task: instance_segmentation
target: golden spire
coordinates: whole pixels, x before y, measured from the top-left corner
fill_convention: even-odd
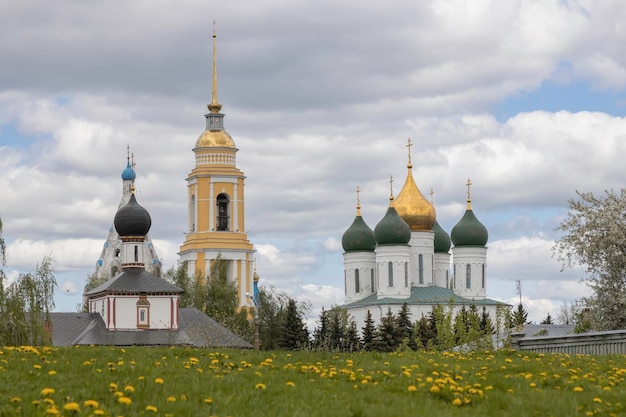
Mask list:
[[[133,170],[133,173],[135,169],[134,154],[134,153],[131,153],[130,155],[131,161],[130,165],[132,170]],[[135,193],[135,185],[134,187],[135,176],[133,176],[132,179],[130,191],[131,191],[131,195]]]
[[[213,62],[212,85],[212,102],[209,104],[207,106],[211,113],[218,113],[221,109],[222,105],[218,103],[217,77],[216,60],[216,42],[215,19],[213,22],[213,35],[212,33],[213,41]]]
[[[357,216],[361,216],[360,209],[361,209],[360,202],[360,187],[357,185],[356,191],[357,195]]]
[[[467,188],[467,210],[472,210],[471,206],[470,187],[472,184],[469,178],[468,179],[466,184]]]
[[[390,181],[389,179],[390,187],[390,196],[389,198],[390,202],[390,206],[393,205],[394,196],[393,195],[393,176],[390,176]]]

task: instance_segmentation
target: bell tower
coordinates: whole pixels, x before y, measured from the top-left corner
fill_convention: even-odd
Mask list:
[[[210,112],[206,114],[206,128],[197,140],[193,149],[195,156],[195,166],[186,178],[188,190],[188,227],[185,240],[179,251],[180,262],[187,261],[189,273],[193,276],[200,274],[205,277],[209,277],[217,259],[223,262],[219,269],[220,273],[225,273],[229,282],[235,283],[239,296],[239,304],[243,306],[247,304],[246,293],[254,292],[254,248],[247,237],[245,226],[244,173],[236,166],[236,154],[238,150],[231,136],[225,131],[223,122],[224,114],[220,113],[222,105],[218,103],[216,53],[216,35],[214,27],[213,34],[212,101],[207,106]]]

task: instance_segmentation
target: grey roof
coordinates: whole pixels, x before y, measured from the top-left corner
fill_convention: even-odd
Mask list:
[[[388,297],[378,298],[377,294],[372,294],[363,299],[341,306],[345,308],[365,307],[371,305],[401,305],[405,303],[412,305],[424,305],[445,304],[452,303],[458,305],[474,305],[478,306],[495,305],[507,305],[507,304],[491,299],[486,298],[482,299],[471,299],[462,297],[456,294],[451,290],[443,287],[435,286],[418,287],[412,286],[409,298],[398,298]]]
[[[131,293],[135,294],[144,293],[168,293],[179,294],[185,292],[180,288],[163,279],[156,276],[146,271],[142,268],[128,268],[109,280],[95,288],[85,293],[86,296],[91,296],[102,293]]]
[[[520,329],[515,332],[523,334],[526,339],[530,338],[543,337],[560,337],[575,333],[575,326],[573,325],[557,324],[559,325],[534,324],[526,324]]]
[[[175,345],[180,346],[252,348],[252,345],[200,311],[195,308],[180,308],[179,313],[179,330],[107,330],[104,321],[98,313],[51,313],[52,325],[52,342],[54,346],[93,345],[130,346],[135,345],[154,346],[163,345],[168,346]]]

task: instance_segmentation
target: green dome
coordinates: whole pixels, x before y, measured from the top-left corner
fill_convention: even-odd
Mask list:
[[[404,244],[408,244],[411,238],[411,230],[409,226],[398,214],[395,208],[390,206],[382,219],[376,226],[374,230],[374,236],[378,245]]]
[[[352,224],[344,233],[342,239],[342,245],[345,252],[360,251],[374,251],[376,244],[374,237],[374,233],[359,214],[357,215]]]
[[[470,207],[469,207],[462,218],[453,228],[451,232],[451,239],[454,246],[485,246],[488,239],[488,232],[485,226],[477,219]]]
[[[437,252],[445,252],[445,253],[449,252],[451,245],[451,241],[450,237],[446,231],[439,225],[438,221],[435,220],[432,230],[435,234],[434,239],[434,250],[437,254]]]

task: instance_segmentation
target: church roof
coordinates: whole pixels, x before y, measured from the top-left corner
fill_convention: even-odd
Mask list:
[[[375,227],[374,231],[374,235],[377,245],[404,245],[408,244],[411,238],[411,230],[408,224],[399,216],[394,207],[390,205],[385,215]]]
[[[85,293],[86,296],[91,296],[103,293],[130,293],[134,294],[145,293],[164,293],[181,294],[183,290],[167,281],[152,274],[141,268],[128,268],[109,280],[95,288]]]
[[[137,203],[134,193],[133,193],[130,198],[129,202],[118,210],[114,218],[114,225],[116,230],[120,236],[146,236],[151,226],[151,218],[147,210]]]
[[[363,299],[341,306],[344,308],[351,308],[364,307],[374,305],[403,305],[405,302],[410,305],[415,304],[423,304],[427,305],[452,303],[456,305],[469,305],[473,304],[477,306],[490,305],[506,305],[498,301],[486,298],[484,299],[470,299],[459,296],[449,289],[437,286],[417,287],[411,287],[411,292],[409,298],[396,298],[388,297],[378,298],[377,294],[373,294]]]
[[[244,348],[251,349],[252,345],[217,322],[195,308],[180,308],[179,313],[179,330],[122,330],[108,331],[100,315],[96,313],[63,313],[57,312],[51,313],[52,327],[52,345],[57,346],[90,345],[129,346],[137,345],[142,346],[172,346],[221,347]]]

